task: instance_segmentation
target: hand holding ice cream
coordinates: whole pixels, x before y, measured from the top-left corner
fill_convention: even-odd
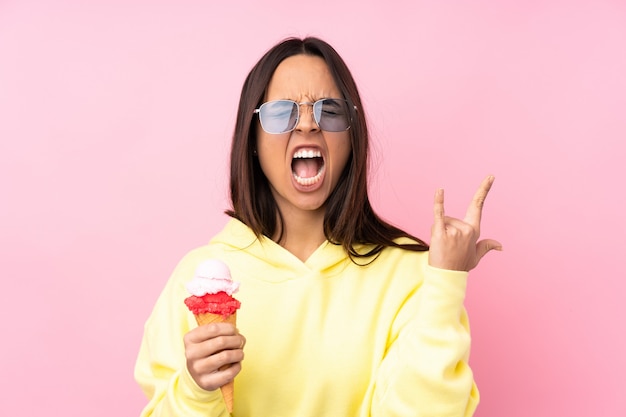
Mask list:
[[[234,378],[241,368],[240,362],[243,357],[242,349],[245,343],[245,339],[234,327],[236,323],[236,312],[240,306],[240,302],[231,296],[238,291],[239,283],[233,282],[230,273],[228,266],[219,260],[210,259],[201,263],[197,268],[193,280],[186,284],[186,288],[192,295],[183,301],[194,315],[199,325],[214,323],[231,323],[233,327],[222,326],[209,328],[201,327],[190,331],[185,339],[185,347],[189,372],[199,386],[211,390],[220,387],[229,412],[233,410],[233,396]],[[206,358],[217,354],[226,350],[231,350],[226,358],[227,362],[211,367],[212,361],[205,361]],[[208,344],[203,342],[221,337],[225,339],[218,344]],[[219,345],[223,343],[226,347],[217,351],[210,350],[213,345]],[[224,379],[226,384],[220,384],[216,381],[220,378]]]

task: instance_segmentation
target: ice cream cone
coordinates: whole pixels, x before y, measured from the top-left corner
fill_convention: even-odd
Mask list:
[[[235,313],[225,317],[219,314],[207,313],[202,313],[195,315],[196,320],[199,325],[214,323],[228,323],[232,324],[236,327],[236,311]]]
[[[203,325],[213,323],[229,323],[236,326],[236,311],[235,313],[225,317],[219,314],[203,313],[195,315],[198,325]],[[221,391],[229,413],[232,413],[233,408],[234,388],[234,380],[220,387]],[[219,369],[222,370],[231,365],[227,365]]]
[[[214,259],[207,259],[198,266],[193,279],[185,285],[191,296],[183,300],[194,316],[199,326],[212,323],[228,323],[236,325],[236,314],[242,303],[231,296],[239,289],[239,283],[233,281],[228,267],[224,262]],[[232,413],[233,407],[234,380],[220,387],[228,411]],[[230,365],[224,365],[220,370],[226,370]]]

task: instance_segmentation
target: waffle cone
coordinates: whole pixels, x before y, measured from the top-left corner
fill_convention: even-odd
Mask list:
[[[205,313],[195,315],[196,320],[199,325],[203,325],[213,323],[228,323],[236,325],[236,312],[229,316],[225,317],[219,314]],[[234,388],[234,380],[220,387],[221,392],[227,407],[229,413],[232,413],[233,408]],[[225,367],[220,368],[220,370],[227,368],[230,365],[226,365]]]

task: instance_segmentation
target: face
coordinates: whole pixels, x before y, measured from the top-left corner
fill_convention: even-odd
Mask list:
[[[312,111],[312,106],[300,105],[300,118],[294,130],[288,133],[276,134],[266,133],[257,121],[257,152],[261,168],[269,181],[273,195],[282,213],[286,215],[294,210],[323,212],[325,202],[335,187],[351,153],[349,131],[335,132],[322,131],[316,123]],[[325,98],[343,98],[340,93],[324,60],[318,56],[296,55],[283,60],[274,73],[268,86],[265,102],[274,100],[287,99],[297,102],[313,102]]]

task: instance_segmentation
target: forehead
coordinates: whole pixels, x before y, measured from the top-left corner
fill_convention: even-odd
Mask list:
[[[289,57],[282,61],[276,69],[268,85],[266,97],[267,100],[286,99],[290,99],[300,101],[316,100],[321,98],[340,97],[340,93],[334,81],[328,66],[321,57],[301,54]]]

